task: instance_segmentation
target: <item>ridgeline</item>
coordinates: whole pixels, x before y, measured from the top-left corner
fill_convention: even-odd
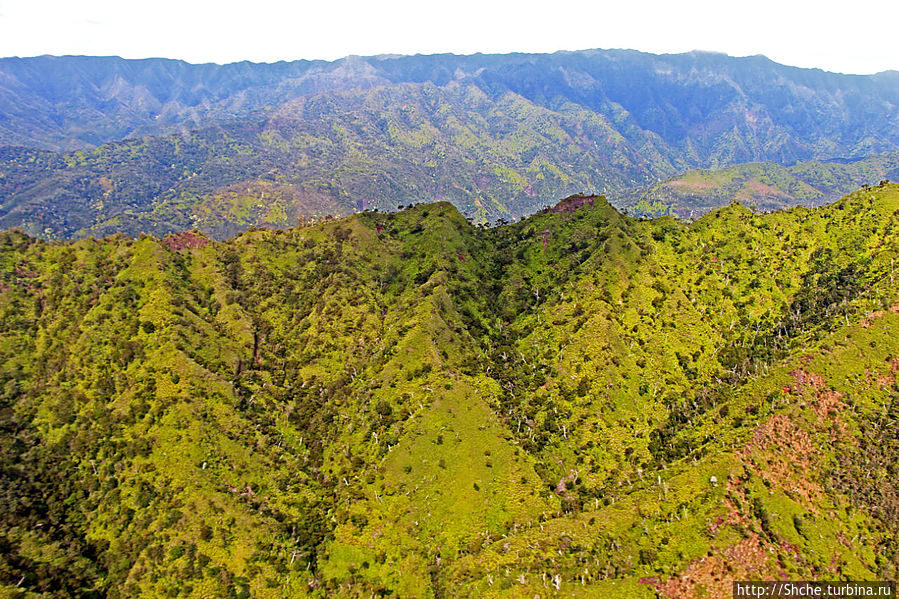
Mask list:
[[[594,596],[635,598],[729,596],[731,579],[896,579],[899,560],[899,495],[896,490],[899,347],[899,299],[893,276],[899,243],[899,185],[862,189],[829,206],[760,214],[734,203],[687,225],[671,218],[640,220],[620,214],[601,196],[576,196],[520,222],[489,229],[470,224],[449,202],[417,205],[394,214],[370,212],[289,230],[252,230],[225,242],[198,233],[49,242],[12,230],[0,236],[0,594],[11,597],[443,597]]]

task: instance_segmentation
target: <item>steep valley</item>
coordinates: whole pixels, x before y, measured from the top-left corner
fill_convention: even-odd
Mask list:
[[[896,490],[899,347],[899,296],[893,277],[899,242],[899,184],[861,189],[832,204],[763,214],[734,203],[687,223],[672,218],[640,219],[621,214],[602,196],[575,196],[513,224],[489,228],[471,223],[449,202],[413,205],[393,214],[372,211],[282,230],[255,229],[219,242],[200,232],[46,241],[13,229],[0,236],[0,595],[11,597],[534,597],[726,597],[733,579],[896,579],[899,562],[899,495]]]
[[[51,56],[0,59],[0,228],[20,227],[30,235],[50,240],[106,236],[114,233],[163,235],[197,229],[220,240],[257,226],[288,228],[330,215],[340,217],[371,209],[390,211],[412,203],[448,201],[477,222],[515,221],[573,193],[602,193],[619,208],[635,209],[646,215],[703,213],[737,199],[763,207],[823,204],[895,174],[899,137],[899,72],[852,76],[782,65],[759,55],[739,58],[708,52],[658,55],[626,50],[588,50],[553,54],[353,56],[338,60],[197,65],[166,59],[128,60],[115,57]]]

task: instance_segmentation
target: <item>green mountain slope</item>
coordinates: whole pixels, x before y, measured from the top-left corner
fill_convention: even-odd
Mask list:
[[[672,219],[638,220],[621,215],[599,196],[576,196],[517,224],[490,229],[472,226],[448,203],[421,205],[392,215],[372,212],[286,231],[253,231],[224,243],[197,234],[48,243],[11,231],[0,237],[0,390],[0,493],[0,581],[7,596],[203,597],[534,596],[702,597],[729,594],[732,578],[853,579],[894,578],[899,561],[895,488],[899,300],[894,282],[899,185],[861,190],[830,206],[760,215],[734,204],[686,225]]]
[[[512,93],[493,101],[475,86],[452,83],[442,89],[430,84],[408,84],[362,92],[338,92],[301,99],[283,106],[265,120],[202,130],[188,135],[117,143],[62,155],[28,150],[7,150],[0,159],[0,225],[19,225],[30,234],[53,238],[148,232],[163,235],[196,227],[216,237],[226,237],[254,225],[289,227],[308,217],[339,216],[373,208],[392,210],[425,198],[450,201],[465,214],[481,220],[516,219],[537,209],[556,192],[573,193],[584,189],[624,187],[631,179],[670,173],[687,164],[669,164],[661,153],[650,151],[654,141],[648,135],[642,153],[630,147],[607,119],[571,104],[550,111]]]
[[[899,154],[886,154],[855,161],[801,162],[789,167],[770,162],[741,164],[717,170],[692,170],[647,188],[630,192],[620,203],[633,213],[648,216],[674,215],[691,218],[735,201],[767,211],[783,209],[794,205],[817,206],[834,201],[860,186],[860,182],[866,181],[868,185],[899,178]]]
[[[162,235],[196,228],[223,240],[252,226],[286,227],[328,214],[342,216],[376,207],[383,210],[419,202],[450,201],[465,215],[488,223],[532,214],[560,196],[578,192],[603,193],[621,206],[617,199],[693,168],[716,169],[756,161],[858,160],[899,150],[899,87],[895,71],[861,77],[788,67],[759,56],[740,58],[702,52],[661,56],[619,49],[541,54],[348,57],[334,62],[300,62],[268,64],[194,65],[172,60],[125,60],[112,57],[48,57],[0,59],[0,228],[19,226],[31,235],[53,240],[122,233]],[[845,184],[823,190],[826,197],[880,181],[868,179],[869,169],[842,171]],[[691,206],[721,205],[719,193],[691,200]]]

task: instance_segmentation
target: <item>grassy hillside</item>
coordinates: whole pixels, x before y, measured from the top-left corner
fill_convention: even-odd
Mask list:
[[[470,225],[449,202],[421,205],[391,215],[371,212],[285,231],[256,230],[222,243],[198,234],[49,243],[12,230],[0,236],[0,479],[0,594],[11,597],[282,597],[286,596],[517,597],[521,596],[702,597],[730,595],[730,579],[895,579],[899,560],[899,498],[895,489],[899,300],[892,275],[899,244],[899,185],[858,191],[829,206],[759,215],[735,203],[687,225],[670,218],[639,220],[621,215],[600,196],[574,196],[520,223],[489,229]]]
[[[873,185],[885,180],[899,180],[899,154],[886,154],[853,161],[812,161],[800,162],[788,167],[772,162],[742,164],[716,170],[692,170],[646,188],[625,193],[619,202],[632,213],[645,216],[673,215],[686,218],[693,218],[734,201],[765,211],[778,210],[797,205],[817,206],[832,202],[863,185]]]

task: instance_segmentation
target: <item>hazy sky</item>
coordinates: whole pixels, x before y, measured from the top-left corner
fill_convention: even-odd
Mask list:
[[[628,0],[577,2],[570,0],[515,1],[467,0],[432,2],[425,0],[280,2],[273,0],[210,1],[160,0],[133,2],[126,0],[0,0],[0,56],[30,56],[42,54],[118,55],[129,58],[170,57],[195,62],[271,61],[305,58],[335,59],[350,54],[416,53],[539,52],[593,48],[631,48],[655,53],[714,50],[737,56],[763,54],[781,63],[848,73],[867,73],[899,68],[899,44],[892,29],[899,20],[899,1],[859,0],[841,3],[839,12],[825,1],[758,0],[737,3],[724,0],[673,0],[658,2]]]

